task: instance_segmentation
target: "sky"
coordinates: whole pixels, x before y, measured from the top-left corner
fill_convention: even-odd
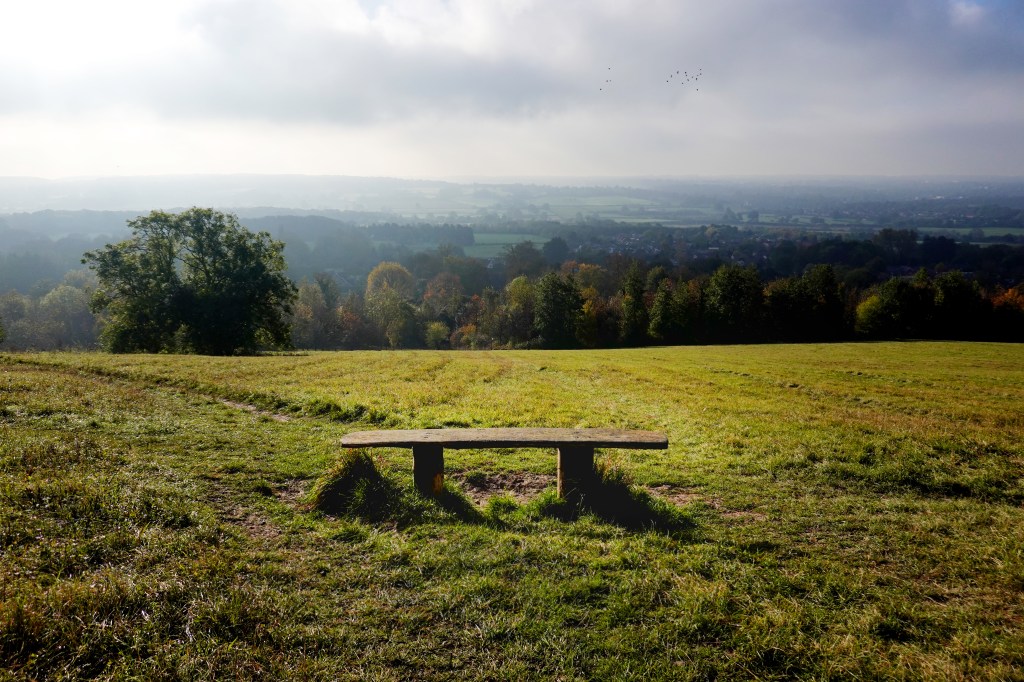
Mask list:
[[[895,175],[1024,176],[1024,0],[337,0],[0,0],[0,176],[60,177],[243,173],[379,176],[429,179],[678,176]]]

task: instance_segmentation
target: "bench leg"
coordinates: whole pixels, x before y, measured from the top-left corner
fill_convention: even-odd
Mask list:
[[[591,485],[595,476],[594,467],[594,448],[590,446],[565,446],[558,448],[557,481],[557,492],[559,497],[572,501],[577,501],[581,500],[585,492]]]
[[[417,488],[423,495],[430,497],[436,497],[440,495],[443,488],[443,472],[444,466],[443,447],[438,445],[420,445],[413,447],[413,466],[414,481]]]

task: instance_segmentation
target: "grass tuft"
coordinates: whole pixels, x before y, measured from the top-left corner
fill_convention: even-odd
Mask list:
[[[274,487],[268,481],[260,479],[261,480],[254,481],[251,485],[252,492],[263,497],[273,497],[275,493]]]
[[[511,495],[506,494],[504,495],[497,495],[490,498],[484,510],[484,515],[494,522],[501,522],[505,517],[518,511],[521,507]]]
[[[926,450],[922,449],[902,453],[880,452],[869,446],[849,459],[838,458],[824,462],[819,470],[831,484],[861,486],[881,494],[897,494],[912,493],[931,498],[968,498],[1019,505],[1024,499],[1024,479],[1011,454],[1001,449],[978,447],[973,444],[964,444],[953,447],[940,443]]]
[[[372,457],[363,450],[351,449],[315,484],[311,492],[310,508],[330,516],[355,518],[372,523],[394,523],[401,527],[447,519],[475,523],[483,522],[484,517],[464,493],[447,482],[440,497],[433,500],[423,497],[410,485],[411,481],[401,480],[389,472],[383,474]]]
[[[355,403],[343,406],[331,400],[324,398],[315,398],[306,403],[304,412],[310,416],[323,417],[340,422],[355,422],[366,416],[369,410],[365,405]]]
[[[348,450],[330,470],[315,484],[311,493],[311,507],[327,515],[343,517],[352,516],[375,522],[397,519],[408,515],[402,504],[404,496],[396,484],[381,474],[372,458],[364,450]]]

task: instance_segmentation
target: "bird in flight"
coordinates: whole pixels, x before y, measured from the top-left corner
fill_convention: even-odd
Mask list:
[[[676,69],[670,72],[665,82],[671,84],[677,82],[683,86],[690,84],[695,84],[702,78],[702,69],[698,69],[695,73],[692,74],[685,70]],[[602,91],[608,88],[609,90],[612,82],[612,78],[606,78],[598,89]],[[611,71],[613,67],[609,66],[606,71]],[[699,88],[695,89],[699,92]]]
[[[681,75],[678,81],[681,85],[685,85],[689,83],[696,83],[702,75],[702,70],[700,68],[695,74],[691,74],[687,71],[683,70],[684,71],[677,70],[673,73],[669,73],[669,78],[665,81],[671,83],[673,78]]]

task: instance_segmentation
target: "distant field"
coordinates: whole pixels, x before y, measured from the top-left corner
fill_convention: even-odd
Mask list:
[[[0,669],[15,679],[70,677],[372,679],[1019,679],[1024,662],[1024,345],[956,343],[884,343],[665,348],[584,352],[372,352],[295,354],[247,358],[81,354],[0,355]],[[610,451],[602,457],[611,490],[629,480],[637,516],[598,504],[574,512],[551,495],[556,458],[548,451],[454,451],[445,455],[451,489],[440,504],[413,494],[408,451],[373,449],[371,468],[327,515],[314,506],[338,490],[339,436],[360,428],[517,426],[607,426],[665,430],[669,451]]]
[[[474,231],[474,244],[463,248],[467,256],[478,258],[490,258],[502,256],[508,247],[517,244],[527,241],[532,241],[536,247],[541,248],[549,239],[535,234],[486,232]]]
[[[992,227],[981,228],[986,236],[1002,236],[1008,234],[1017,237],[1024,236],[1024,228]]]
[[[579,213],[588,214],[597,213],[606,218],[613,219],[622,219],[623,215],[622,209],[627,208],[634,209],[657,206],[658,202],[647,201],[635,197],[611,195],[585,197],[569,197],[551,196],[538,199],[535,203],[546,206],[551,213],[558,219],[565,220],[571,220]]]
[[[968,236],[973,232],[969,229],[949,228],[937,228],[926,228],[919,230],[919,232],[935,236],[961,237]],[[1006,235],[1010,235],[1016,237],[1024,236],[1024,228],[998,227],[986,227],[981,229],[986,237],[1000,237]]]

